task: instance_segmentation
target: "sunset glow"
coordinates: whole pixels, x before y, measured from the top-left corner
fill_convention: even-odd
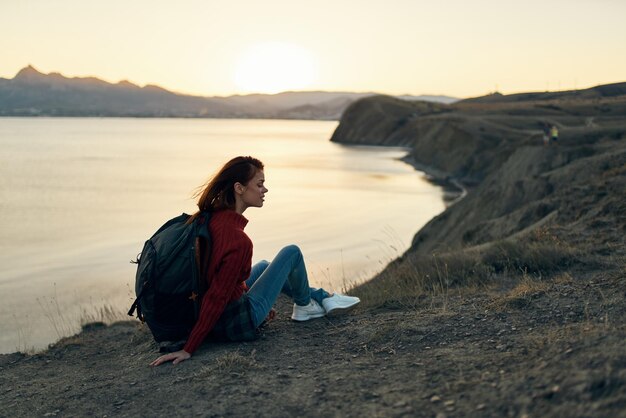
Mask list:
[[[316,62],[312,54],[303,48],[293,44],[282,42],[268,42],[254,45],[243,52],[235,71],[233,78],[236,86],[243,92],[274,93],[290,90],[302,90],[307,88],[316,80],[318,71]]]
[[[86,2],[78,0],[59,0],[52,2],[26,0],[0,2],[0,78],[12,78],[21,69],[31,64],[43,73],[58,72],[69,77],[94,76],[109,82],[128,80],[139,85],[154,84],[178,93],[206,96],[277,92],[283,90],[374,92],[386,94],[443,94],[458,97],[471,97],[497,91],[505,93],[583,88],[623,81],[626,73],[626,24],[626,1],[618,0],[530,0],[523,2],[512,0],[489,0],[432,2],[424,0],[373,0],[369,2],[320,0],[313,3],[273,0],[258,2],[246,0],[227,2],[184,0],[176,3],[141,0],[130,2]]]

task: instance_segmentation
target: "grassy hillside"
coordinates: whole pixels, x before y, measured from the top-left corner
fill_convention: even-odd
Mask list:
[[[389,265],[379,276],[354,291],[375,304],[388,304],[419,297],[436,288],[482,284],[530,274],[536,277],[547,278],[575,269],[620,268],[625,261],[626,211],[626,96],[619,95],[622,84],[574,92],[516,95],[470,99],[451,105],[407,104],[388,97],[373,97],[359,101],[349,107],[331,140],[344,143],[402,145],[412,147],[411,158],[417,166],[445,179],[457,179],[470,190],[466,197],[429,222],[414,238],[410,250]],[[542,141],[544,129],[553,125],[560,129],[559,142],[546,146]]]

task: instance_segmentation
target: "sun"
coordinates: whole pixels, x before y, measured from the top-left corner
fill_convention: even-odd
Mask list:
[[[266,42],[253,45],[242,53],[233,77],[235,84],[239,90],[247,92],[274,94],[279,92],[291,90],[301,90],[306,88],[316,81],[318,70],[317,61],[311,52],[295,44],[283,42]]]

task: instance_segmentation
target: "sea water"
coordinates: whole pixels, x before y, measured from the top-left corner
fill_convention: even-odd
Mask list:
[[[444,209],[443,191],[426,180],[423,174],[399,160],[408,151],[398,148],[342,146],[328,141],[338,122],[317,121],[94,118],[0,118],[0,353],[44,348],[47,344],[78,331],[81,321],[97,318],[101,309],[117,312],[121,318],[133,299],[135,266],[128,262],[136,257],[146,239],[168,218],[195,210],[194,192],[227,160],[238,155],[252,155],[264,162],[267,189],[264,208],[249,208],[244,215],[250,220],[246,230],[254,244],[253,261],[270,260],[285,244],[298,244],[304,253],[311,284],[336,291],[366,280],[407,249],[416,230]]]

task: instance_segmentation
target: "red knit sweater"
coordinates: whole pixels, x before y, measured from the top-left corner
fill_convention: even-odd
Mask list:
[[[198,319],[183,349],[191,354],[197,349],[216,323],[228,303],[239,299],[247,289],[244,281],[250,276],[253,246],[251,241],[243,230],[249,220],[232,210],[224,210],[213,213],[209,225],[212,241],[211,257],[209,264],[207,281],[211,277],[210,286],[203,298]]]

